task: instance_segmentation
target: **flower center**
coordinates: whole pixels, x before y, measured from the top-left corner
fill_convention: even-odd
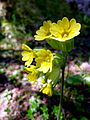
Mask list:
[[[45,35],[49,36],[51,33],[49,32]]]
[[[62,36],[64,38],[68,36],[68,34],[67,33],[63,33]]]

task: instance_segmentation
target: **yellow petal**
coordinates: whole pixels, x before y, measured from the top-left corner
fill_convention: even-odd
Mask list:
[[[61,20],[58,20],[57,25],[58,23],[59,29],[59,33],[63,33],[64,31],[63,24]]]
[[[32,49],[25,44],[22,44],[22,49],[26,51],[32,51]]]
[[[33,58],[30,58],[29,60],[25,62],[25,66],[30,66],[31,62],[32,64]]]
[[[40,69],[39,67],[39,71],[42,71],[44,73],[48,72],[48,71],[50,68],[50,63],[44,62],[43,64],[42,62]]]
[[[42,71],[44,73],[48,72],[49,69],[51,72],[52,68],[52,65],[53,55],[50,50],[41,49],[41,50],[36,53],[37,57],[35,60],[36,62],[36,66],[39,67],[39,71]]]
[[[70,26],[72,26],[76,24],[76,21],[73,17],[70,21]]]
[[[71,32],[79,32],[79,31],[81,28],[81,24],[79,23],[77,23],[72,27]]]
[[[33,81],[36,82],[36,78],[37,78],[36,74],[33,74],[31,73],[27,75],[27,79],[28,77],[29,81]]]
[[[34,35],[35,39],[35,40],[39,40],[40,41],[45,39],[45,37],[37,36],[39,35]]]
[[[42,93],[49,95],[47,96],[52,96],[52,88],[51,84],[46,84],[48,85],[40,90],[41,92],[42,90]]]
[[[49,20],[48,21],[44,21],[43,24],[44,28],[49,29],[52,22]]]
[[[60,29],[59,31],[59,26],[55,23],[54,22],[51,26],[50,30],[51,34],[55,36],[56,37],[58,37],[60,33],[59,34]]]
[[[27,56],[25,55],[30,56],[30,53],[32,52],[24,51],[20,54],[23,56]]]
[[[71,32],[70,31],[69,36],[70,39],[73,38],[73,35],[74,37],[79,35],[81,33],[79,32]]]
[[[64,29],[68,29],[69,27],[69,21],[67,17],[64,17],[62,20],[63,27]]]
[[[25,54],[24,57],[22,54],[23,58],[22,56],[22,61],[26,61],[30,59],[30,52],[29,54]],[[25,51],[22,52],[25,53]]]
[[[27,67],[23,68],[28,72],[30,72],[35,70],[36,66],[32,65],[31,64],[29,68]]]
[[[27,52],[28,51],[24,51],[21,53],[23,57],[22,58],[23,61],[28,61],[26,60],[30,59],[34,57],[33,53]]]
[[[39,30],[36,31],[36,34],[38,34],[34,36],[35,38],[35,40],[43,40],[50,37],[51,35],[50,31],[51,21],[49,20],[50,21],[45,21],[43,22],[43,26],[41,26]]]

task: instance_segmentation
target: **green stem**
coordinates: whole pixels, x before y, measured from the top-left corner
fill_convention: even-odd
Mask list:
[[[65,67],[67,60],[67,56],[68,56],[67,52],[65,52],[67,53],[63,52],[64,60],[64,64],[62,68],[62,76],[61,83],[60,94],[61,92],[60,98],[59,109],[58,113],[57,120],[61,120],[62,109],[63,103],[63,98],[64,84],[64,77]]]
[[[62,69],[62,73],[61,86],[60,92],[61,94],[60,98],[59,109],[58,113],[57,120],[60,120],[60,117],[62,112],[63,100],[63,94],[64,82],[64,77],[65,65]]]

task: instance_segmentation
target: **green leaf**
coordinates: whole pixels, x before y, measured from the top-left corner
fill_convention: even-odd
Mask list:
[[[76,118],[72,118],[72,120],[78,120]]]
[[[49,118],[48,109],[46,105],[44,105],[41,107],[39,108],[41,109],[43,113],[41,115],[45,120]]]
[[[59,109],[59,106],[54,105],[53,108],[52,115],[53,113],[56,117]]]
[[[78,101],[83,101],[84,99],[84,95],[78,95],[76,99],[80,100]]]
[[[33,113],[32,109],[28,109],[30,110],[27,110],[27,115],[26,113],[27,118],[34,120]]]
[[[67,83],[70,84],[79,84],[83,82],[83,80],[81,76],[79,75],[71,75],[73,76],[69,76],[67,79]]]
[[[85,117],[83,117],[79,120],[89,120]]]
[[[10,113],[12,111],[8,108],[4,110],[6,111],[4,112]]]
[[[48,112],[48,109],[46,105],[44,105],[41,107],[39,108],[44,112],[42,113],[47,112]]]

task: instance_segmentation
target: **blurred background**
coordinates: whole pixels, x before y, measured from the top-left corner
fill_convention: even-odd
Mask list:
[[[81,27],[81,32],[79,36],[75,38],[75,45],[74,49],[70,53],[70,58],[68,61],[67,66],[69,66],[70,73],[73,75],[72,78],[69,78],[66,83],[67,88],[65,88],[64,111],[66,120],[90,120],[90,63],[90,0],[0,0],[0,120],[52,120],[56,120],[56,116],[58,108],[59,100],[59,96],[60,94],[58,90],[58,85],[55,89],[54,96],[50,98],[42,94],[37,92],[38,88],[37,89],[35,85],[31,86],[26,77],[26,73],[23,71],[24,67],[24,63],[21,60],[21,47],[22,43],[26,43],[28,45],[32,48],[42,47],[52,49],[50,50],[55,51],[46,43],[44,41],[40,42],[35,41],[33,36],[34,36],[36,31],[42,24],[44,20],[52,20],[52,22],[56,22],[64,17],[68,17],[68,19],[75,18],[77,22],[81,23],[82,29]],[[75,83],[71,80],[75,80]],[[52,104],[52,108],[50,107]],[[67,73],[67,67],[66,70]]]

